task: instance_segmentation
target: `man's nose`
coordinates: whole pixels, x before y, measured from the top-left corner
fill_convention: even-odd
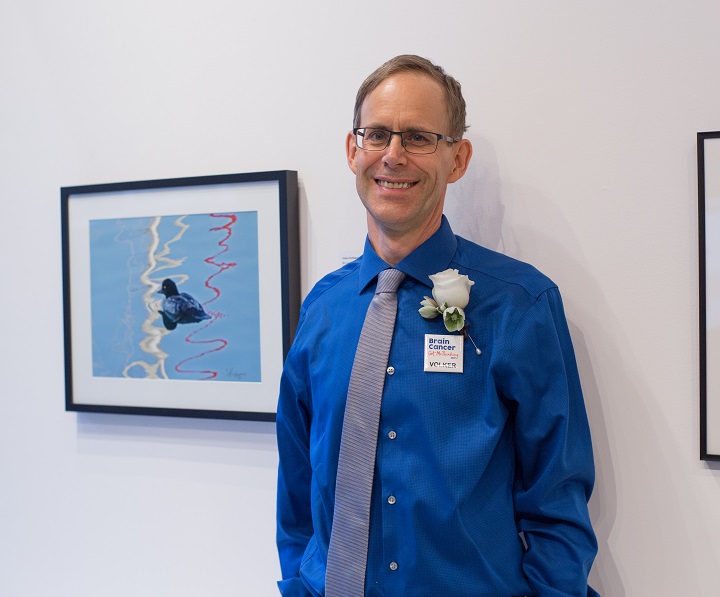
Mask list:
[[[389,164],[401,164],[405,162],[407,157],[407,153],[402,143],[402,138],[400,134],[395,133],[391,135],[390,141],[384,152],[384,160]]]

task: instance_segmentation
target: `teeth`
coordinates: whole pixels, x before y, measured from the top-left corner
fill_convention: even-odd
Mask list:
[[[409,183],[405,182],[397,183],[381,180],[379,180],[378,183],[381,187],[392,189],[406,189],[411,187],[415,183]]]

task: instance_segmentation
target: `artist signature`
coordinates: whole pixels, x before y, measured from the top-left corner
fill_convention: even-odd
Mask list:
[[[227,377],[236,380],[240,381],[246,378],[247,374],[236,369],[231,367],[226,369],[225,373]]]

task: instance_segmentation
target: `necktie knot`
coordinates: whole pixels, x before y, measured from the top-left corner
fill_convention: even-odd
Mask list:
[[[406,274],[399,270],[391,268],[381,271],[378,277],[378,281],[375,294],[384,293],[391,293],[396,292],[398,288],[406,276]]]

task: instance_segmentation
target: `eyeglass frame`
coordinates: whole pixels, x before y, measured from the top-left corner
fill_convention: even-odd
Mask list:
[[[440,139],[452,143],[456,143],[461,140],[442,134],[429,131],[410,130],[406,131],[393,131],[377,127],[354,127],[352,130],[355,137],[356,146],[365,151],[384,151],[391,143],[393,135],[399,135],[402,147],[409,153],[416,155],[430,155],[436,152]],[[419,153],[409,150],[406,145],[406,141],[402,136],[408,133],[427,133],[431,135],[435,135],[437,139],[434,149],[430,152]],[[358,142],[358,132],[362,131],[361,135],[364,139],[364,131],[368,129],[383,131],[389,133],[386,145],[382,148],[370,149],[361,146]]]

